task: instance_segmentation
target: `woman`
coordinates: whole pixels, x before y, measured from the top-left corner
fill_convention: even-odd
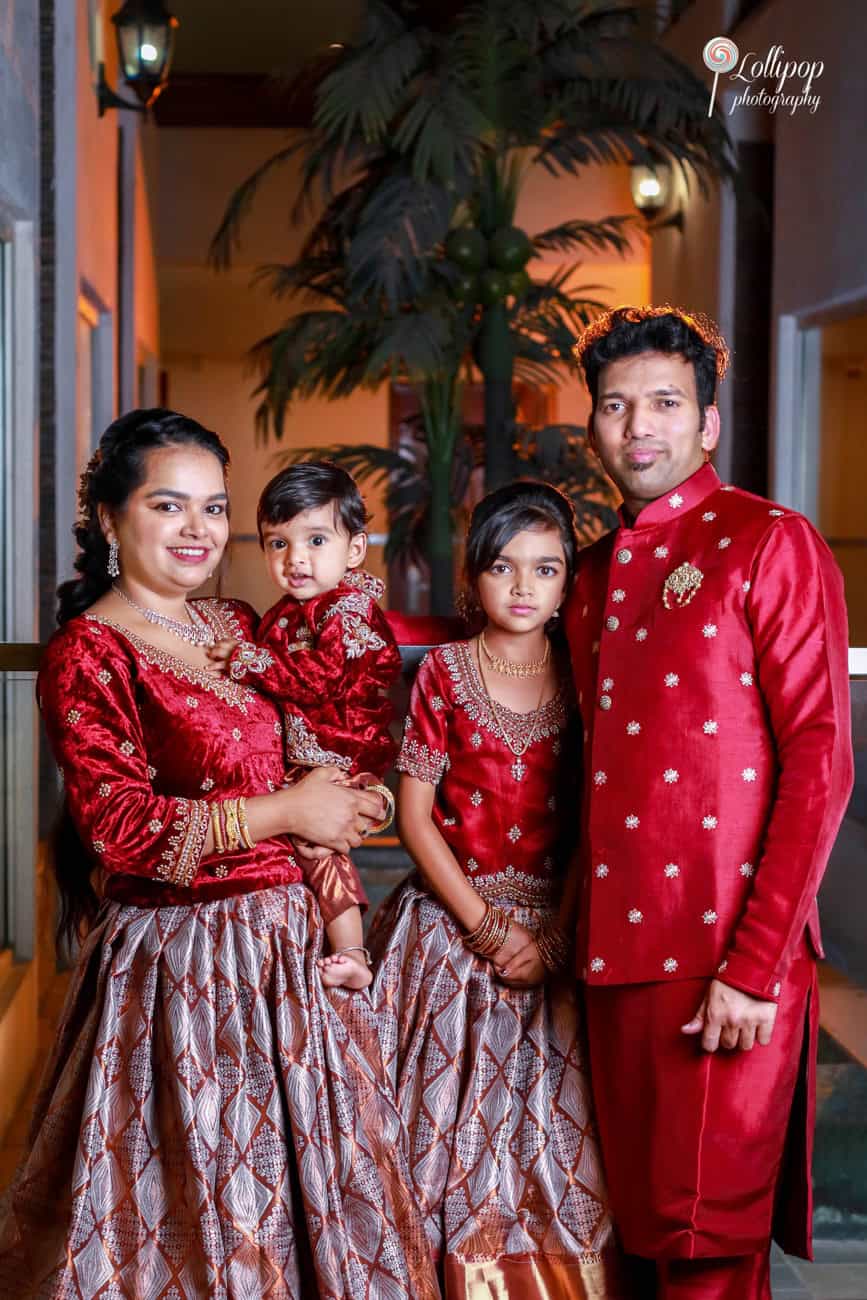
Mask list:
[[[70,834],[56,859],[66,937],[90,921],[33,1121],[32,1150],[11,1189],[0,1234],[0,1296],[225,1298],[435,1296],[422,1236],[396,1167],[399,1123],[377,1081],[375,1039],[361,1002],[349,1001],[358,1038],[351,1037],[323,992],[316,966],[322,926],[285,836],[290,833],[345,853],[381,810],[378,796],[335,785],[323,770],[284,790],[281,725],[272,703],[208,669],[207,647],[222,636],[250,639],[254,612],[237,601],[187,599],[216,569],[228,539],[227,454],[216,435],[173,411],[135,411],[109,426],[82,482],[77,579],[60,587],[59,629],[48,646],[37,688],[48,734],[64,779]],[[100,910],[88,877],[98,867],[107,899]]]

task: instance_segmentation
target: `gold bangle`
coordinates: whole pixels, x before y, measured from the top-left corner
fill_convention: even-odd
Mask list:
[[[231,798],[223,801],[222,805],[225,813],[226,851],[230,853],[236,852],[242,847],[238,819],[238,799]]]
[[[240,796],[237,802],[237,816],[241,839],[244,846],[249,849],[255,848],[256,841],[252,839],[247,818],[246,801],[246,797]]]
[[[551,921],[545,921],[540,927],[534,938],[540,958],[547,969],[552,973],[563,969],[567,963],[569,952],[569,946],[567,938],[561,928]]]
[[[380,794],[386,802],[387,810],[386,817],[378,823],[370,825],[365,835],[380,833],[389,827],[393,823],[395,812],[395,799],[391,790],[383,784],[378,783],[367,786],[367,790]]]
[[[493,957],[507,940],[511,926],[511,920],[505,911],[488,903],[486,912],[479,926],[464,936],[464,945],[477,955],[488,958]]]
[[[216,801],[211,804],[210,813],[215,852],[222,854],[225,852],[225,846],[221,816],[221,807],[220,802]]]

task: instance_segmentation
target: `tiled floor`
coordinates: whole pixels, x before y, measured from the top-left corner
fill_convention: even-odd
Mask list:
[[[772,1287],[774,1300],[867,1300],[867,1242],[863,1241],[817,1242],[815,1253],[817,1259],[812,1263],[792,1259],[776,1252],[772,1260]]]

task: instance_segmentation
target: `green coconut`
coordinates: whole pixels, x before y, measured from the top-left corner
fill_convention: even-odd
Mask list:
[[[453,278],[451,282],[451,289],[454,299],[459,303],[476,302],[478,291],[478,276],[468,271],[460,271]]]
[[[479,278],[479,294],[481,302],[486,306],[492,306],[501,302],[508,295],[508,285],[506,273],[495,268],[486,268]]]
[[[491,263],[496,267],[507,272],[517,271],[524,267],[532,255],[533,247],[529,238],[523,230],[513,226],[498,228],[491,237],[488,250]]]
[[[449,260],[461,269],[468,272],[479,272],[486,265],[488,251],[487,242],[484,236],[479,230],[469,227],[461,227],[451,232],[446,240],[445,251]]]
[[[507,279],[508,293],[518,299],[524,298],[532,283],[527,271],[523,269],[519,269],[508,274]]]

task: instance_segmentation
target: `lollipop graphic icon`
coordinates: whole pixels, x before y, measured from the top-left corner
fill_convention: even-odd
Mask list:
[[[739,50],[735,43],[726,37],[715,37],[708,41],[703,50],[703,61],[706,67],[714,73],[714,80],[709,107],[708,116],[712,115],[716,96],[719,74],[730,71],[736,66],[739,56]]]

